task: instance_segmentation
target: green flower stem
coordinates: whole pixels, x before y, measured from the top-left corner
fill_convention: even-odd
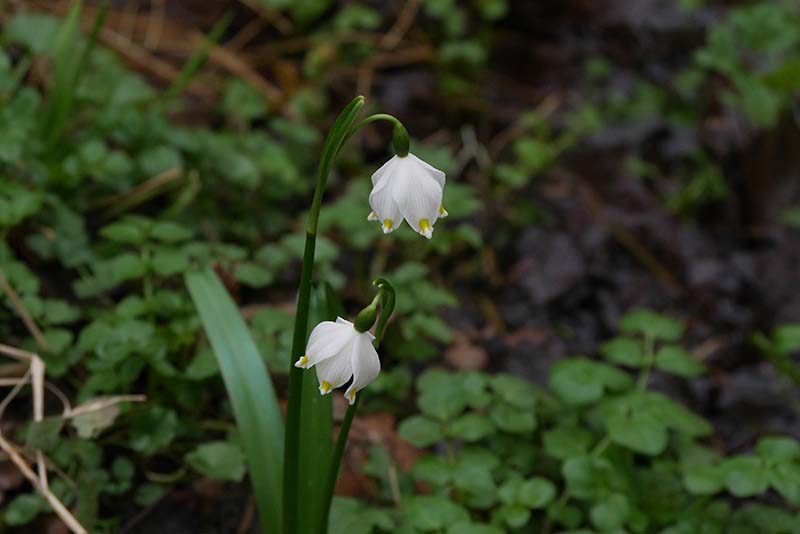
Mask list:
[[[303,384],[303,373],[301,369],[294,366],[294,361],[303,355],[307,338],[309,309],[315,251],[315,245],[320,212],[327,179],[342,145],[351,134],[353,121],[364,103],[364,98],[360,96],[354,99],[341,113],[330,130],[324,145],[318,171],[314,194],[308,220],[303,260],[297,300],[289,376],[289,387],[285,434],[283,495],[284,517],[283,529],[285,534],[302,534],[297,531],[297,520],[301,498],[298,487],[300,428],[300,420]]]
[[[611,438],[607,435],[600,440],[597,444],[593,449],[590,454],[594,457],[598,457],[602,455],[611,443]]]
[[[331,504],[344,450],[347,442],[349,433],[354,417],[362,396],[362,392],[357,392],[353,404],[349,405],[344,418],[337,438],[325,484],[325,494],[327,499],[321,520],[320,530],[321,534],[327,534]],[[379,347],[381,338],[377,336],[373,343],[376,349]]]
[[[336,443],[325,483],[325,494],[327,501],[323,509],[323,514],[321,519],[320,532],[323,534],[327,534],[328,528],[330,510],[334,491],[340,468],[341,460],[348,437],[349,431],[362,395],[359,391],[353,404],[349,405],[342,423]]]
[[[643,366],[637,381],[637,389],[643,391],[646,389],[652,367],[654,363],[655,356],[654,351],[654,339],[650,336],[645,336],[644,343],[644,351]]]
[[[294,366],[294,362],[304,349],[307,334],[311,281],[315,251],[316,234],[307,231],[304,256],[297,302],[289,377],[289,386],[285,433],[284,466],[284,533],[289,534],[296,534],[297,506],[299,502],[297,473],[299,469],[300,417],[301,410],[303,373],[301,369]]]
[[[391,122],[395,126],[403,126],[399,119],[398,119],[392,115],[383,113],[378,113],[369,116],[363,119],[354,125],[348,133],[347,138],[351,136],[362,127],[370,123],[375,122],[381,120],[385,120]]]
[[[355,125],[347,135],[346,139],[348,138],[365,125],[380,120],[385,120],[392,123],[393,127],[393,134],[392,141],[393,149],[399,157],[404,157],[408,155],[410,142],[408,132],[400,120],[390,114],[378,113],[367,117]]]
[[[327,477],[325,489],[326,502],[323,509],[322,522],[319,529],[322,534],[327,534],[330,510],[334,491],[340,468],[341,460],[348,437],[350,428],[362,395],[358,391],[353,404],[349,406],[344,417],[332,456]],[[375,332],[375,338],[372,345],[378,349],[382,340],[386,325],[393,312],[395,304],[395,290],[385,279],[377,279],[372,283],[379,289],[370,307],[379,301],[381,310]]]

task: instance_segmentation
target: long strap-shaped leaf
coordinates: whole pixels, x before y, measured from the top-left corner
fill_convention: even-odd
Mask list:
[[[233,408],[248,465],[255,498],[259,508],[262,532],[280,534],[282,527],[282,471],[284,434],[278,402],[262,358],[238,309],[216,274],[210,267],[202,271],[187,273],[185,280],[219,364]]]

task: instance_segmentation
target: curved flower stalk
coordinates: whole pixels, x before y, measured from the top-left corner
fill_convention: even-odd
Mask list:
[[[370,343],[377,347],[394,303],[394,292],[385,281],[377,280],[378,294],[373,302],[358,315],[352,325],[337,323],[327,325],[313,337],[317,343],[307,345],[307,333],[316,239],[321,207],[328,176],[344,143],[365,124],[378,120],[386,120],[393,123],[393,148],[400,159],[408,157],[409,137],[401,122],[391,115],[381,114],[371,115],[356,124],[355,120],[365,100],[359,95],[340,114],[329,131],[324,144],[317,174],[316,184],[307,222],[305,245],[298,294],[291,354],[299,366],[290,366],[285,435],[283,476],[283,534],[296,534],[300,532],[326,532],[330,501],[338,472],[338,468],[352,419],[360,397],[358,391],[371,381],[380,372],[380,362]],[[346,394],[351,403],[338,437],[328,473],[324,496],[326,502],[319,518],[314,511],[316,499],[301,488],[313,482],[308,475],[311,471],[301,467],[300,457],[304,436],[315,435],[311,413],[323,420],[331,418],[329,404],[326,415],[315,400],[313,388],[304,387],[304,367],[316,366],[321,390],[324,394],[354,378]],[[420,221],[427,215],[431,232],[435,218],[426,211],[408,212],[417,226],[425,232],[426,225],[420,228]],[[374,338],[366,334],[375,322],[378,305],[382,308]],[[336,338],[332,351],[324,340]],[[437,182],[439,205],[441,201],[441,188]]]
[[[336,322],[327,321],[319,324],[311,334],[306,353],[296,364],[306,368],[314,364],[312,359],[316,359],[317,373],[320,384],[320,392],[324,395],[334,388],[334,384],[344,385],[348,378],[342,379],[348,372],[343,370],[339,376],[332,372],[334,365],[345,368],[349,365],[352,369],[353,380],[345,395],[350,404],[341,425],[325,483],[326,500],[320,525],[322,534],[327,534],[330,508],[341,460],[355,413],[361,397],[358,392],[379,375],[380,363],[376,350],[380,344],[387,324],[393,312],[396,298],[394,289],[388,281],[379,278],[372,282],[378,290],[372,302],[359,313],[353,324],[338,317]],[[338,358],[338,362],[327,369],[322,369],[322,364]],[[375,325],[375,335],[370,334],[369,329]],[[319,358],[329,354],[334,354],[321,360]]]
[[[387,162],[372,175],[373,188],[369,200],[372,210],[367,220],[380,222],[384,233],[391,233],[404,220],[418,233],[429,239],[433,236],[433,226],[437,219],[446,217],[447,213],[442,203],[442,197],[445,184],[445,173],[425,162],[413,154],[409,153],[404,156],[396,155]]]
[[[446,214],[440,206],[445,175],[408,153],[409,137],[401,122],[390,115],[376,114],[355,123],[365,98],[359,96],[352,100],[338,116],[325,139],[316,178],[316,184],[307,222],[304,251],[297,298],[291,354],[296,363],[290,367],[285,429],[281,425],[278,403],[262,360],[242,318],[217,275],[209,268],[203,275],[187,274],[187,285],[199,310],[224,376],[248,457],[251,479],[264,528],[275,534],[326,534],[331,500],[349,430],[361,396],[360,391],[379,375],[381,367],[377,349],[394,306],[394,291],[386,280],[376,279],[377,293],[372,302],[358,314],[352,323],[341,319],[320,323],[307,338],[316,240],[321,207],[327,180],[342,146],[362,126],[378,119],[394,123],[393,146],[397,156],[373,177],[375,207],[379,214],[398,213],[416,230],[427,237],[431,236],[434,222]],[[332,407],[329,399],[319,397],[313,384],[304,382],[303,369],[316,367],[320,391],[323,395],[351,381],[345,395],[350,403],[333,450],[328,453],[332,434]],[[224,325],[232,325],[236,331],[233,335]],[[279,444],[281,433],[286,437],[283,446]]]
[[[354,405],[356,394],[378,376],[381,367],[378,355],[372,344],[376,337],[368,331],[359,332],[353,323],[339,317],[334,321],[324,321],[317,325],[311,333],[305,355],[296,362],[294,366],[305,369],[316,367],[320,393],[324,395],[343,385],[352,378],[352,382],[344,394],[350,405]]]

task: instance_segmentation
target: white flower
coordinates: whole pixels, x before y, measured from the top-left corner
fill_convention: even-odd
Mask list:
[[[350,404],[354,404],[356,393],[376,378],[380,371],[380,363],[378,355],[372,344],[374,336],[368,332],[359,333],[352,323],[339,317],[336,321],[325,321],[318,324],[311,332],[305,354],[294,365],[304,369],[316,366],[320,392],[324,395],[343,385],[352,377],[353,381],[344,394]]]
[[[448,216],[442,204],[442,195],[445,182],[445,173],[435,168],[410,153],[404,157],[394,156],[372,175],[373,187],[369,199],[372,210],[367,219],[371,221],[380,221],[384,233],[389,233],[399,226],[403,218],[418,233],[429,239],[433,236],[433,224],[439,219]]]

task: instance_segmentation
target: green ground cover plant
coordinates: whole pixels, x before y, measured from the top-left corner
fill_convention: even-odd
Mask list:
[[[199,479],[253,489],[257,500],[268,503],[284,490],[273,466],[283,461],[283,415],[276,401],[287,397],[290,368],[300,355],[293,345],[294,306],[315,174],[338,105],[325,92],[332,68],[355,68],[381,49],[365,36],[383,26],[382,12],[369,2],[267,2],[263,3],[312,35],[300,66],[304,85],[289,97],[281,114],[244,78],[223,77],[218,106],[207,116],[194,121],[190,85],[234,19],[220,17],[173,83],[159,88],[98,41],[108,13],[101,8],[83,29],[84,2],[74,2],[63,17],[22,9],[2,19],[0,47],[0,342],[40,355],[47,369],[47,411],[41,421],[18,416],[33,399],[26,389],[3,414],[14,421],[4,432],[30,460],[40,451],[51,465],[50,490],[90,532],[117,532],[130,516]],[[362,471],[377,489],[369,498],[335,497],[330,512],[329,532],[485,534],[509,532],[776,533],[800,531],[800,445],[792,436],[765,434],[748,448],[729,453],[709,421],[682,401],[654,386],[653,375],[688,381],[706,378],[708,366],[689,349],[682,321],[647,309],[627,312],[612,337],[593,352],[553,363],[546,388],[495,367],[481,371],[451,370],[439,357],[455,338],[447,316],[461,307],[464,289],[447,281],[454,265],[507,245],[529,227],[553,228],[547,207],[527,193],[548,172],[556,171],[585,143],[615,127],[656,120],[698,133],[706,111],[721,105],[755,131],[771,131],[795,113],[800,67],[800,13],[795,3],[762,1],[736,5],[709,29],[705,41],[666,85],[643,77],[619,93],[609,82],[615,65],[601,56],[584,67],[591,90],[558,115],[540,107],[517,116],[508,141],[498,152],[477,148],[477,178],[465,179],[463,154],[435,136],[410,140],[412,152],[448,175],[443,202],[450,216],[427,242],[404,224],[388,240],[366,217],[375,157],[356,138],[343,146],[330,170],[328,197],[320,208],[313,285],[309,285],[307,330],[365,305],[376,295],[372,280],[383,276],[399,295],[381,347],[382,373],[368,388],[359,413],[396,415],[398,435],[416,450],[412,469],[399,471],[387,447],[372,446]],[[428,0],[419,3],[436,68],[436,89],[452,107],[473,107],[500,33],[492,26],[510,10],[509,2]],[[700,145],[668,164],[643,151],[627,154],[625,170],[652,185],[669,211],[689,219],[733,193],[726,169],[710,148]],[[299,454],[316,459],[297,468],[300,488],[322,510],[329,480],[317,487],[308,467],[329,463],[334,447],[330,397],[320,397],[310,370],[303,389],[302,428],[318,426]],[[743,335],[791,384],[800,381],[795,355],[800,347],[797,324],[788,322]],[[32,531],[54,510],[40,492],[25,486],[3,501],[0,516],[9,532]],[[261,515],[262,532],[280,528],[280,505]],[[321,511],[299,518],[293,532],[309,532]],[[377,125],[372,131],[389,150],[391,130]],[[725,86],[720,102],[707,96],[719,83]],[[69,416],[61,414],[60,393],[72,403]],[[488,217],[494,226],[487,233],[476,223]],[[246,382],[252,396],[234,394]],[[236,368],[245,351],[251,366]],[[379,111],[370,100],[363,112]]]

